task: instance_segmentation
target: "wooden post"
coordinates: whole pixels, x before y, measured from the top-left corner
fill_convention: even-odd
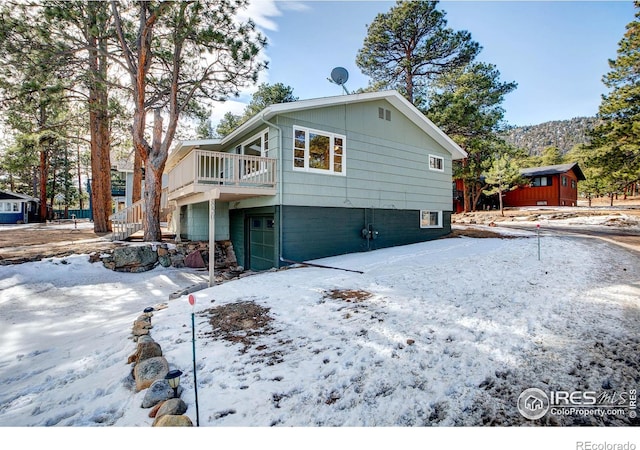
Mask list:
[[[209,287],[215,286],[215,198],[211,198],[209,201]]]

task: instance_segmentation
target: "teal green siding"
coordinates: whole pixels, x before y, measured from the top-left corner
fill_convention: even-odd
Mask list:
[[[437,239],[450,233],[450,219],[452,207],[452,156],[421,129],[385,100],[380,100],[298,111],[278,115],[268,121],[275,125],[256,123],[252,130],[230,143],[226,151],[233,151],[238,144],[269,127],[269,157],[279,159],[277,195],[256,197],[232,202],[221,208],[217,206],[216,237],[226,233],[232,240],[239,264],[251,269],[251,218],[274,217],[273,237],[255,234],[253,254],[260,257],[252,263],[262,267],[272,260],[274,268],[283,264],[280,258],[303,261],[342,254],[364,251]],[[293,169],[293,126],[345,135],[345,174],[314,173]],[[182,231],[191,239],[195,236],[208,237],[208,207],[205,203],[186,211],[190,228]],[[420,229],[420,210],[443,211],[443,228]],[[444,158],[444,172],[429,170],[429,154]],[[377,232],[377,238],[368,240],[362,237],[362,230],[369,227]],[[378,107],[385,111],[382,120],[378,115]],[[387,110],[392,120],[385,120]],[[227,218],[226,222],[219,216],[225,214]]]
[[[445,236],[451,232],[450,223],[450,213],[443,213],[444,228],[420,229],[419,219],[420,215],[419,210],[403,210],[352,208],[325,208],[285,206],[283,210],[283,257],[290,260],[303,261],[349,253],[366,251],[427,241]],[[364,228],[371,229],[378,232],[376,239],[366,239],[361,236]]]
[[[443,228],[424,229],[420,228],[420,210],[402,210],[354,208],[308,207],[285,206],[282,210],[282,255],[279,246],[279,208],[258,208],[230,211],[231,237],[238,263],[248,269],[264,270],[265,266],[251,268],[251,263],[247,258],[250,253],[249,243],[252,219],[268,216],[273,217],[275,224],[273,235],[274,240],[273,253],[270,257],[273,262],[272,268],[287,264],[279,258],[300,262],[348,253],[361,252],[437,239],[450,233],[450,213],[443,213]],[[370,229],[377,232],[376,239],[365,239],[362,234],[362,229]],[[261,259],[267,257],[260,254]]]
[[[208,241],[209,237],[209,202],[201,202],[182,206],[180,210],[180,219],[181,223],[180,228],[180,238],[193,241]],[[216,210],[215,225],[216,229],[215,236],[216,240],[224,240],[229,239],[229,205],[225,202],[216,202]]]
[[[272,218],[274,222],[273,236],[273,254],[269,256],[260,253],[260,257],[264,259],[271,259],[272,263],[269,267],[279,267],[279,242],[280,237],[279,228],[279,207],[265,207],[263,208],[253,208],[229,211],[230,233],[230,237],[235,251],[238,264],[243,266],[247,269],[262,270],[265,268],[262,264],[259,268],[251,267],[251,263],[247,256],[251,254],[250,241],[251,226],[250,219],[254,217],[268,217]]]
[[[452,211],[451,179],[452,167],[450,154],[386,101],[377,101],[308,110],[278,116],[273,120],[282,131],[282,203],[278,197],[252,199],[239,202],[237,208],[256,207],[279,204],[301,206],[348,207],[419,210],[424,209]],[[312,173],[293,169],[293,126],[299,126],[341,134],[346,137],[345,154],[346,175]],[[429,154],[440,156],[444,159],[444,172],[429,170]],[[278,146],[277,131],[273,126],[270,130],[270,150]],[[391,111],[391,121],[378,118],[378,107]]]

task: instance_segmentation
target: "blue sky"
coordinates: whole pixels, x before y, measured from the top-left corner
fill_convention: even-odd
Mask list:
[[[635,9],[632,1],[441,1],[438,8],[446,12],[447,25],[455,30],[467,30],[482,47],[478,60],[496,65],[503,81],[515,81],[519,87],[505,98],[506,121],[512,125],[527,125],[596,114],[602,94],[607,92],[601,77],[609,70],[608,59],[614,58],[627,24],[634,20]],[[367,86],[369,79],[360,72],[355,63],[356,54],[363,44],[367,28],[378,13],[388,12],[395,2],[363,0],[355,1],[321,1],[253,0],[247,12],[269,39],[265,53],[270,68],[261,75],[261,81],[272,83],[280,82],[292,87],[295,95],[302,99],[339,95],[343,93],[340,87],[327,81],[333,67],[342,66],[350,72],[346,87],[350,91]],[[214,111],[214,122],[228,110],[239,113],[250,98],[250,90],[236,102],[228,102]]]

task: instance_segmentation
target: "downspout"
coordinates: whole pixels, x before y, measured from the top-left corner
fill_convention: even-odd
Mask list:
[[[283,132],[280,126],[266,120],[263,113],[260,117],[262,122],[278,130],[278,182],[279,207],[278,216],[278,231],[279,235],[278,256],[280,262],[285,262],[282,251],[283,247]]]

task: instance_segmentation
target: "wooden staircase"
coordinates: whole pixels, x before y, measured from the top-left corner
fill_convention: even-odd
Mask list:
[[[114,241],[121,241],[126,240],[136,233],[143,229],[144,205],[144,199],[141,199],[128,207],[109,216],[112,226],[112,235],[111,239]],[[167,188],[162,190],[160,209],[165,218],[167,213],[170,209],[167,200]]]
[[[128,207],[111,215],[109,219],[112,225],[112,240],[117,241],[121,241],[125,240],[135,233],[143,229],[144,201],[142,198]]]

